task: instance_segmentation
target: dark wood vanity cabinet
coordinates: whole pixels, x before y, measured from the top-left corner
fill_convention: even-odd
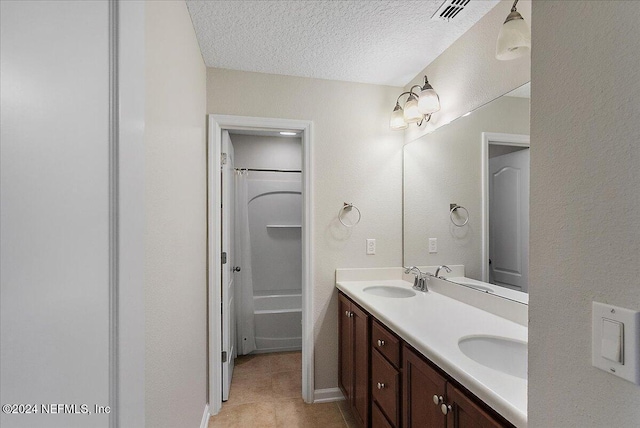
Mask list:
[[[348,298],[340,291],[339,296],[339,385],[350,405],[353,415],[362,427],[383,428],[514,428],[511,424],[462,387],[450,377]]]
[[[369,325],[369,315],[344,295],[340,293],[339,298],[339,386],[350,405],[354,417],[362,427],[369,427],[370,396],[369,389],[369,340],[370,336]]]
[[[403,351],[403,395],[405,403],[403,417],[404,427],[481,428],[490,428],[511,427],[511,424],[500,422],[486,411],[465,393],[456,387],[420,355],[405,345]]]
[[[448,383],[447,388],[448,399],[452,404],[452,414],[448,422],[447,428],[498,428],[508,426],[512,426],[511,424],[505,425],[494,418],[480,406],[473,401],[464,392]]]
[[[379,411],[385,418],[384,422],[381,418],[378,423],[374,419],[372,424],[373,428],[388,426],[398,428],[400,424],[401,402],[400,404],[401,388],[400,355],[401,343],[399,338],[389,331],[376,320],[372,320],[371,335],[371,388],[372,410]]]
[[[403,400],[404,404],[403,413],[404,426],[408,428],[423,427],[446,427],[447,417],[441,410],[441,404],[445,402],[447,380],[441,375],[419,355],[405,345],[403,349]]]

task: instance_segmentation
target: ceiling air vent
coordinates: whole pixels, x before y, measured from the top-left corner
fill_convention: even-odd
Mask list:
[[[434,14],[431,19],[438,21],[450,21],[457,17],[469,3],[472,0],[445,0],[441,6]]]

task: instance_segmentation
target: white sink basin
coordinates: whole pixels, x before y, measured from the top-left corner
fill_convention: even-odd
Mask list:
[[[501,337],[476,335],[461,338],[458,343],[460,350],[469,358],[489,368],[523,379],[527,380],[527,351],[528,347],[527,343]]]
[[[416,293],[413,290],[405,288],[389,286],[379,285],[381,286],[373,286],[367,287],[363,289],[364,292],[378,296],[392,298],[406,298],[415,296]]]
[[[494,293],[494,289],[487,284],[477,281],[463,277],[454,277],[452,278],[446,278],[450,281],[455,283],[473,288],[477,290],[486,292],[490,293]]]

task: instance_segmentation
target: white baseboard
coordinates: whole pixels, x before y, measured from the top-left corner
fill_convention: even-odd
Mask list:
[[[337,388],[318,389],[314,390],[314,403],[322,403],[339,401],[344,400],[344,396],[341,390]]]
[[[201,422],[200,428],[207,428],[209,423],[210,416],[209,409],[209,405],[207,404],[206,403],[205,407]]]

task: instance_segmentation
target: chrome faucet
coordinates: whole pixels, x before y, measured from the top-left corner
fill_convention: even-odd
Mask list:
[[[441,269],[446,269],[444,270],[448,273],[451,273],[451,269],[447,266],[445,265],[441,265],[436,269],[435,274],[434,276],[438,278],[445,278],[439,276],[439,273]]]
[[[424,292],[428,292],[427,283],[427,277],[432,275],[429,273],[424,273],[416,266],[409,267],[405,267],[404,274],[408,274],[413,272],[415,276],[413,288],[420,291]]]

